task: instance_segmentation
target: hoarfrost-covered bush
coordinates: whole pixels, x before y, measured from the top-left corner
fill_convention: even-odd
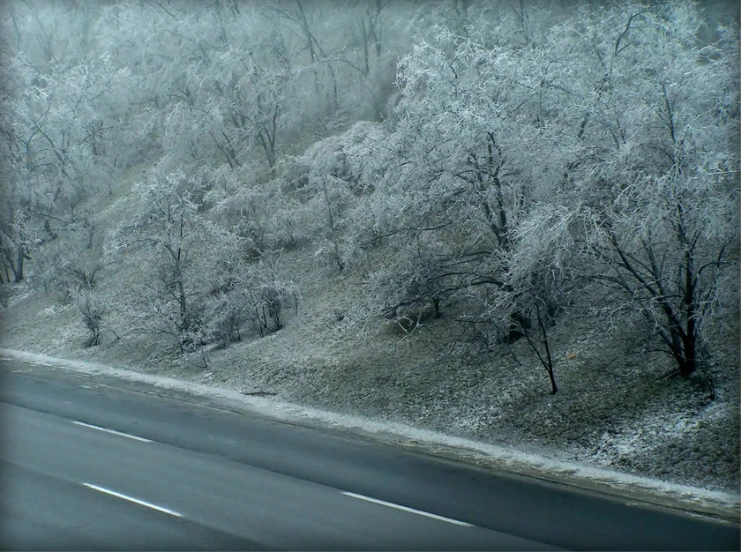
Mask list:
[[[180,171],[164,174],[154,171],[146,180],[138,185],[140,208],[136,217],[121,224],[107,246],[112,258],[128,266],[136,275],[132,283],[129,304],[136,316],[139,331],[170,334],[175,337],[183,351],[199,346],[203,339],[205,299],[217,279],[223,277],[222,268],[230,265],[235,253],[240,250],[238,237],[210,221],[202,211],[205,181],[197,174],[189,176]]]
[[[206,339],[210,342],[216,342],[225,347],[233,341],[241,341],[245,325],[250,321],[252,314],[252,295],[248,289],[235,285],[232,289],[225,291],[207,299],[204,316],[207,321],[207,328]]]
[[[91,289],[78,289],[71,293],[73,303],[77,308],[82,316],[82,322],[91,334],[87,346],[98,346],[101,342],[103,329],[108,328],[118,339],[118,335],[111,329],[106,320],[109,311],[106,305],[106,299]]]
[[[303,214],[302,221],[305,228],[311,228],[318,258],[327,261],[341,272],[346,267],[348,260],[359,255],[360,244],[354,230],[360,223],[355,217],[366,207],[365,198],[374,188],[375,182],[383,170],[374,149],[381,146],[383,132],[380,124],[360,122],[344,133],[317,142],[302,155],[290,159],[288,169],[292,177],[294,193],[300,203],[299,212]]]

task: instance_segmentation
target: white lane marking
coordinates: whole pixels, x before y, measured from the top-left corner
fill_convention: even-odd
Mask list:
[[[101,427],[89,424],[79,421],[73,421],[74,424],[93,429],[113,434],[124,437],[143,442],[151,442],[151,440],[137,436],[121,432],[114,430]]]
[[[345,491],[341,491],[344,495],[374,503],[409,512],[461,526],[473,527],[473,525],[465,522],[445,517],[415,509],[380,500],[350,492]]]
[[[182,514],[166,508],[122,494],[90,483],[83,483],[83,485],[92,489],[141,505],[176,517],[182,517]]]

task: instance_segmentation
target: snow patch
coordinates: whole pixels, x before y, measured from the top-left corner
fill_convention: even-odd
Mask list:
[[[41,312],[40,310],[40,315],[45,317],[49,317],[53,316],[57,313],[57,309],[55,305],[50,305],[42,310]]]
[[[725,403],[711,403],[695,414],[685,413],[679,416],[669,411],[643,416],[640,427],[623,427],[614,432],[603,432],[596,450],[592,455],[593,459],[602,464],[610,464],[632,454],[639,448],[645,451],[653,449],[671,439],[679,439],[702,425],[731,415],[732,405]]]

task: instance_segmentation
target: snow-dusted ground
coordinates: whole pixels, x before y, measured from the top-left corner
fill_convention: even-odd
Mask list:
[[[523,452],[511,447],[503,447],[417,428],[402,423],[386,422],[312,408],[270,398],[247,396],[236,391],[162,376],[141,373],[91,362],[60,359],[46,355],[0,348],[0,358],[22,360],[36,365],[67,369],[90,375],[103,375],[129,381],[142,382],[164,389],[184,392],[192,395],[222,400],[233,407],[237,405],[249,411],[279,419],[358,431],[363,434],[375,436],[385,441],[392,441],[439,454],[457,457],[480,465],[501,468],[514,472],[599,490],[607,490],[640,500],[647,500],[664,505],[721,515],[725,517],[732,516],[739,508],[739,496],[735,494],[670,483],[656,479],[637,476],[547,456]]]

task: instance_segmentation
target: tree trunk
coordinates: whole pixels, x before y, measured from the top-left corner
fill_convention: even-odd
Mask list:
[[[552,388],[551,394],[555,395],[558,390],[555,379],[554,372],[554,367],[553,360],[550,348],[549,338],[547,332],[546,322],[542,314],[540,307],[536,304],[536,311],[538,322],[542,337],[542,341],[546,354],[546,367],[550,380]]]
[[[685,274],[683,294],[683,303],[686,319],[686,331],[682,339],[684,357],[683,362],[680,362],[680,375],[687,377],[695,371],[696,367],[697,346],[698,330],[696,322],[697,309],[696,308],[696,296],[697,292],[695,284],[697,277],[694,264],[694,248],[691,248],[686,251],[684,264]]]
[[[558,390],[553,371],[549,370],[548,372],[552,388],[551,394],[554,395],[556,394]]]
[[[383,7],[382,0],[376,0],[375,5],[375,17],[371,28],[376,52],[376,57],[380,59],[382,52],[382,39],[381,18],[381,14]]]
[[[683,339],[683,353],[682,358],[677,359],[679,366],[681,376],[686,377],[695,372],[697,361],[696,349],[697,341],[696,336],[689,334]]]
[[[434,318],[440,318],[441,314],[440,305],[440,297],[434,297],[433,300],[434,314]]]
[[[178,282],[179,300],[181,319],[181,329],[186,332],[189,328],[189,320],[187,311],[187,307],[185,291],[183,282],[180,276]]]
[[[15,276],[15,283],[20,283],[23,279],[23,274],[25,254],[24,248],[22,244],[18,248],[16,266],[14,270]]]
[[[369,74],[369,54],[368,43],[369,37],[365,26],[365,22],[361,17],[361,27],[363,43],[364,65],[364,75],[367,77]]]

